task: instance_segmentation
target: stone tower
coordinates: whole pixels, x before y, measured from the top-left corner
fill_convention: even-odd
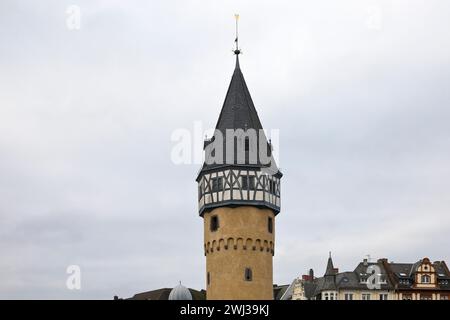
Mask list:
[[[273,259],[275,243],[275,218],[280,210],[280,179],[282,175],[275,163],[272,153],[272,145],[266,138],[239,65],[239,51],[236,47],[236,65],[213,137],[204,141],[205,161],[197,177],[199,212],[204,221],[204,253],[206,257],[206,283],[207,299],[213,300],[222,299],[240,300],[247,299],[259,299],[268,300],[273,299]]]

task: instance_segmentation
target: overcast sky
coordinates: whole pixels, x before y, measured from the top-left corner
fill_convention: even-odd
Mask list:
[[[215,126],[233,70],[234,12],[240,12],[241,66],[264,128],[280,130],[279,155],[282,172],[282,209],[276,220],[276,254],[274,260],[274,283],[286,284],[313,267],[317,275],[323,275],[329,250],[341,271],[351,270],[368,254],[374,259],[384,257],[397,262],[414,262],[426,256],[433,260],[450,260],[450,36],[450,2],[445,0],[245,1],[30,1],[4,0],[0,2],[0,298],[62,298],[66,299],[128,297],[138,292],[176,285],[180,279],[184,285],[197,289],[205,288],[202,220],[198,215],[196,177],[200,164],[176,165],[171,159],[171,133],[180,128],[192,131],[196,120],[206,129]],[[70,265],[81,266],[81,290],[66,289],[66,268]],[[81,11],[80,30],[68,28],[68,6],[77,5]]]

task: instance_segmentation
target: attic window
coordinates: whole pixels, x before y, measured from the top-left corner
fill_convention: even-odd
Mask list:
[[[428,275],[422,275],[421,278],[421,282],[425,284],[431,283],[431,277]]]
[[[409,280],[405,279],[400,279],[399,282],[400,284],[409,285]]]

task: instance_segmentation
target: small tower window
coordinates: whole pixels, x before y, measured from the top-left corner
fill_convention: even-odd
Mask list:
[[[223,191],[223,178],[221,177],[217,177],[212,179],[212,191],[214,192]]]
[[[248,188],[248,183],[247,176],[243,177],[242,178],[242,190],[247,190]]]
[[[211,279],[210,274],[210,272],[207,272],[207,284],[209,287]]]
[[[273,233],[273,219],[270,217],[268,217],[268,231],[269,233]]]
[[[268,142],[267,145],[267,153],[268,157],[271,157],[272,155],[272,146],[271,142]]]
[[[269,180],[269,189],[270,193],[275,194],[276,194],[276,182],[273,180]]]
[[[210,230],[213,232],[218,230],[219,226],[219,220],[218,216],[214,215],[216,216],[212,216],[210,222]]]
[[[248,178],[247,176],[243,176],[242,179],[242,188],[243,190],[247,190],[248,188],[248,181],[247,177]]]
[[[249,190],[255,190],[255,178],[254,176],[250,176],[248,177],[249,183]]]
[[[253,176],[243,176],[242,179],[242,189],[245,190],[255,190],[255,177]]]
[[[252,272],[251,268],[247,268],[249,267],[245,268],[244,277],[245,281],[252,281]]]
[[[198,189],[198,196],[199,200],[200,200],[203,194],[202,193],[202,186],[203,185],[199,184]]]

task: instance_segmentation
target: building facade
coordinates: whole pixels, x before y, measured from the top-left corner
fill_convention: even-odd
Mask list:
[[[414,263],[400,263],[388,262],[386,258],[381,260],[387,272],[388,277],[395,289],[395,299],[402,300],[450,300],[450,272],[445,261],[436,261],[432,263],[428,258],[424,258]]]
[[[282,175],[275,163],[272,153],[272,146],[264,134],[263,129],[240,68],[239,61],[240,50],[235,49],[236,63],[234,71],[216,127],[213,137],[204,142],[205,161],[197,177],[199,214],[204,220],[204,253],[206,257],[206,283],[207,299],[273,299],[273,259],[275,244],[275,217],[280,211],[280,180]]]
[[[287,288],[281,299],[286,300],[449,300],[450,294],[450,273],[445,261],[437,261],[432,264],[428,258],[424,258],[414,263],[398,263],[390,262],[386,259],[380,259],[375,262],[370,262],[366,259],[359,263],[353,271],[341,272],[333,266],[331,255],[328,260],[324,277],[315,278],[311,270],[309,275],[294,280],[292,284]]]
[[[310,298],[317,300],[392,300],[394,297],[394,290],[391,284],[387,279],[386,271],[380,261],[374,262],[370,262],[366,259],[359,263],[353,271],[345,272],[341,272],[336,268],[334,268],[331,256],[328,259],[326,271],[323,277],[314,280],[315,288]]]

